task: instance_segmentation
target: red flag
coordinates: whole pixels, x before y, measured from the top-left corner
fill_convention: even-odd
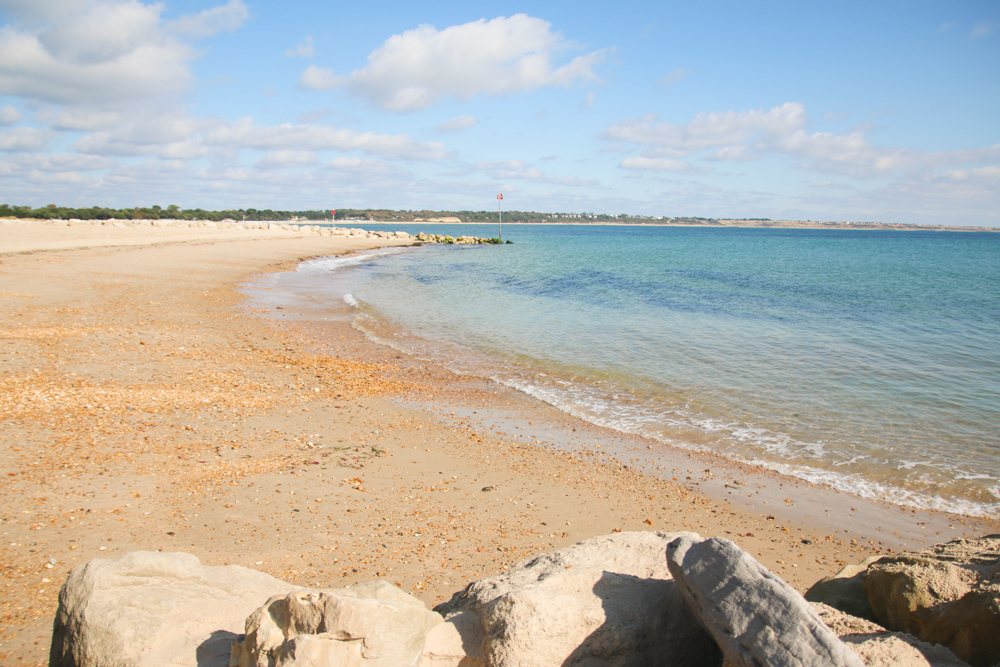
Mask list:
[[[331,215],[334,215],[335,217],[336,211],[337,210],[331,210]]]
[[[498,200],[502,200],[503,199],[503,195],[502,194],[498,194],[497,197]]]

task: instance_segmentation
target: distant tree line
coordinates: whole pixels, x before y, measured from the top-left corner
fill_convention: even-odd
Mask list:
[[[671,217],[637,216],[626,214],[611,215],[588,212],[576,213],[546,213],[511,210],[502,212],[503,222],[516,223],[557,223],[598,224],[627,223],[640,224],[645,223],[672,224],[710,224],[718,221],[712,218],[690,217]],[[361,220],[373,222],[409,222],[434,218],[457,218],[463,222],[474,223],[497,223],[500,214],[496,211],[473,211],[467,210],[449,211],[367,209],[337,209],[336,220]]]
[[[52,204],[38,208],[27,206],[0,204],[0,217],[9,217],[39,219],[122,220],[153,219],[261,221],[325,220],[383,222],[411,222],[433,218],[456,218],[467,223],[497,223],[498,211],[445,211],[369,209],[337,209],[334,217],[329,210],[311,210],[289,211],[250,208],[213,211],[201,209],[182,209],[176,205],[123,208],[119,209],[95,206],[88,208],[63,207]],[[636,216],[625,214],[614,215],[593,213],[543,213],[511,210],[503,212],[503,221],[509,223],[556,223],[599,224],[624,223],[641,224],[645,223],[672,224],[713,224],[718,222],[713,218]]]
[[[43,219],[118,220],[157,219],[202,220],[219,221],[229,219],[236,221],[288,221],[298,219],[331,220],[330,210],[289,211],[276,211],[269,209],[245,209],[210,211],[202,209],[182,209],[174,204],[164,208],[157,205],[146,207],[137,207],[118,209],[94,206],[89,208],[62,207],[52,204],[38,208],[23,206],[0,204],[0,217]]]

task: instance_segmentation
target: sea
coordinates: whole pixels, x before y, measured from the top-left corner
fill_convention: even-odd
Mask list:
[[[581,419],[648,439],[651,444],[691,449],[757,465],[868,498],[980,517],[1000,517],[1000,233],[976,232],[509,224],[503,227],[504,245],[438,245],[373,251],[304,261],[295,272],[295,288],[352,306],[353,326],[371,339],[403,353],[514,388]],[[497,225],[355,224],[366,229],[496,237]]]

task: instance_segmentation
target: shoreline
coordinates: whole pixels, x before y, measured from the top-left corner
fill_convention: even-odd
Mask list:
[[[365,225],[492,225],[497,223],[425,219],[384,221],[355,219],[237,222],[217,222],[208,220],[160,219],[119,220],[115,219],[75,220],[55,220],[8,218],[0,218],[0,225],[7,224],[13,225],[32,224],[56,226],[137,228],[145,226],[170,229],[185,228],[233,229],[252,230],[276,226],[289,231],[313,230],[323,228],[360,229],[341,226],[353,223]],[[925,225],[904,223],[780,220],[762,221],[756,220],[718,219],[712,224],[680,223],[656,221],[644,222],[582,222],[576,221],[520,222],[509,221],[505,224],[516,226],[543,226],[547,225],[645,227],[772,229],[893,231],[978,232],[1000,233],[1000,227],[936,225]]]
[[[514,226],[550,226],[554,225],[577,226],[660,227],[696,228],[786,229],[821,230],[896,231],[983,232],[1000,232],[1000,227],[951,226],[945,225],[923,225],[904,223],[862,223],[840,222],[819,222],[784,220],[775,220],[768,224],[752,221],[721,219],[715,224],[702,224],[659,222],[592,222],[588,223],[551,221],[547,222],[505,222],[504,224]],[[495,225],[495,222],[463,222],[422,220],[406,221],[343,220],[348,223],[391,225]],[[317,222],[310,222],[309,224],[324,224]]]
[[[550,451],[566,453],[616,469],[623,468],[665,482],[676,482],[687,492],[701,492],[714,502],[730,504],[749,514],[807,526],[815,532],[845,532],[858,539],[877,538],[878,545],[899,551],[971,534],[956,526],[983,524],[1000,527],[1000,519],[959,514],[942,510],[897,504],[881,499],[865,497],[784,473],[768,466],[731,459],[715,453],[674,446],[584,420],[520,390],[477,375],[455,373],[443,368],[434,381],[439,394],[448,397],[447,408],[438,408],[452,425],[486,434],[507,434],[518,432],[514,437]],[[322,349],[325,337],[336,336],[353,318],[354,310],[339,303],[312,309],[306,314],[267,290],[268,306],[257,314],[277,322],[291,314],[296,321],[282,327],[286,334],[295,336],[304,345]],[[426,363],[353,330],[355,353],[364,348],[367,360],[407,359],[413,364]],[[402,406],[428,409],[427,402],[397,401]],[[471,397],[483,397],[474,406],[470,406]],[[913,521],[914,515],[926,515],[922,521]],[[851,523],[851,530],[844,530],[847,518]],[[337,321],[339,326],[329,326],[329,319]],[[253,299],[253,285],[246,289]]]
[[[45,665],[57,591],[71,567],[135,550],[187,551],[211,566],[235,562],[305,586],[338,587],[382,577],[432,606],[472,580],[495,574],[523,558],[617,530],[685,530],[730,538],[798,589],[870,555],[999,531],[1000,522],[890,507],[833,491],[831,496],[778,475],[679,450],[671,479],[641,473],[638,462],[644,442],[584,423],[515,391],[456,375],[367,340],[345,320],[291,323],[282,308],[249,305],[242,287],[255,276],[294,267],[301,259],[403,241],[321,236],[311,231],[256,230],[246,238],[209,234],[182,241],[151,226],[139,229],[133,246],[71,236],[78,227],[57,227],[61,250],[36,247],[47,239],[15,239],[6,225],[0,227],[0,358],[4,363],[0,443],[1,562],[0,611],[8,620],[0,629],[0,661]]]

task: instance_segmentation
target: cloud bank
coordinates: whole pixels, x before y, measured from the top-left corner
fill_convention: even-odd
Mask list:
[[[577,82],[599,78],[594,70],[608,55],[609,49],[598,50],[578,56],[561,66],[555,64],[556,56],[573,49],[574,45],[552,30],[549,22],[522,14],[512,16],[477,21],[438,30],[432,26],[424,25],[391,37],[368,57],[368,65],[344,77],[326,68],[311,66],[303,72],[300,82],[303,87],[320,90],[342,87],[387,111],[407,112],[428,108],[444,97],[454,97],[464,101],[478,94],[503,95],[546,87],[571,85]]]
[[[752,160],[775,154],[783,154],[800,160],[798,165],[805,168],[844,174],[863,179],[889,175],[898,172],[996,160],[1000,155],[1000,144],[983,149],[931,152],[876,145],[869,141],[862,130],[839,134],[806,131],[808,120],[805,108],[801,103],[788,102],[768,110],[701,112],[686,124],[659,122],[655,115],[648,114],[636,119],[627,119],[609,126],[602,134],[603,140],[642,147],[641,156],[623,159],[619,166],[632,170],[700,171],[690,161],[697,158],[719,162]]]
[[[162,21],[163,4],[143,4],[135,0],[110,0],[35,2],[4,0],[2,8],[13,15],[28,20],[22,25],[6,25],[0,32],[0,93],[46,102],[68,104],[113,105],[176,93],[188,87],[192,77],[189,67],[197,55],[188,40],[197,40],[237,28],[248,18],[248,10],[242,0],[231,0],[226,4],[168,22]]]

